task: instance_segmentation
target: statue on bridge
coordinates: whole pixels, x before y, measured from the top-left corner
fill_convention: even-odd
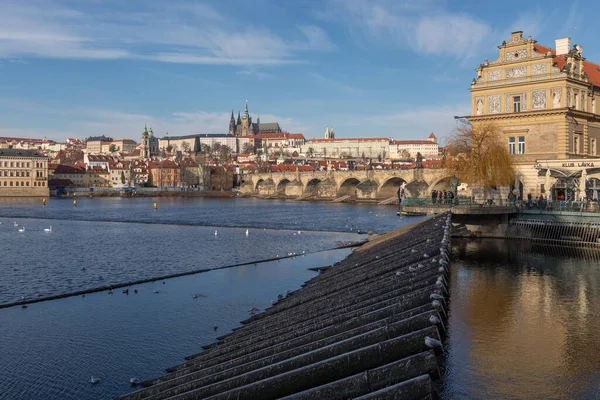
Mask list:
[[[423,168],[422,164],[423,158],[422,154],[419,151],[416,156],[416,159],[415,168]]]
[[[457,187],[459,184],[459,183],[458,179],[454,176],[453,175],[449,182],[450,190],[455,196],[457,193]]]

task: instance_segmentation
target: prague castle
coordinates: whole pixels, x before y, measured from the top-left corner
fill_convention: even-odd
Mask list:
[[[260,120],[260,116],[258,116],[256,122],[252,122],[252,118],[249,114],[248,107],[248,103],[246,100],[245,110],[242,117],[238,111],[237,121],[234,117],[234,114],[232,110],[229,127],[229,134],[237,136],[253,136],[258,134],[273,133],[281,133],[282,131],[278,123],[277,122],[261,123]]]
[[[589,167],[594,167],[596,162],[600,174],[600,160],[589,160],[599,156],[600,127],[600,65],[584,59],[582,46],[571,44],[571,38],[556,39],[554,48],[540,45],[530,37],[525,39],[519,30],[511,34],[511,38],[500,45],[498,57],[492,61],[485,60],[476,70],[477,76],[471,83],[472,110],[467,119],[475,125],[485,122],[493,122],[502,129],[509,153],[513,156],[524,190],[535,195],[549,193],[547,174],[554,186],[569,186],[560,175],[569,175],[576,178],[577,171],[568,170],[569,165]],[[596,170],[588,169],[584,174],[594,174]],[[566,159],[575,161],[570,164]]]

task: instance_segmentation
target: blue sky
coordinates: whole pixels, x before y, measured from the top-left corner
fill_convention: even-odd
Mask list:
[[[242,1],[0,0],[0,136],[43,137],[56,140],[102,134],[139,140],[145,122],[152,126],[157,136],[226,132],[231,111],[243,110],[246,98],[252,115],[260,114],[262,123],[277,120],[287,131],[304,133],[307,138],[322,136],[326,126],[334,127],[338,137],[392,137],[398,139],[423,139],[432,131],[442,138],[455,127],[454,115],[468,114],[470,98],[468,90],[476,67],[486,58],[495,59],[498,45],[516,29],[550,47],[554,47],[554,39],[568,36],[583,48],[585,58],[600,63],[600,29],[594,19],[600,10],[600,2],[537,1],[526,2],[506,0],[501,2],[416,0],[248,0]]]

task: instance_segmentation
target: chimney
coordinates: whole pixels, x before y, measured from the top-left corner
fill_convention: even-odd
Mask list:
[[[570,48],[570,41],[571,39],[567,37],[567,38],[556,39],[555,41],[556,53],[557,57],[559,55],[567,54],[569,52]]]

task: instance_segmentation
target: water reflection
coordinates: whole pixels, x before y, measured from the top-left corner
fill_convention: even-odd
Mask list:
[[[444,397],[449,399],[532,398],[600,398],[600,358],[596,355],[600,350],[600,339],[596,331],[600,323],[600,269],[598,262],[600,252],[593,250],[548,248],[530,243],[494,240],[460,241],[455,243],[450,313],[449,350],[443,385]]]

